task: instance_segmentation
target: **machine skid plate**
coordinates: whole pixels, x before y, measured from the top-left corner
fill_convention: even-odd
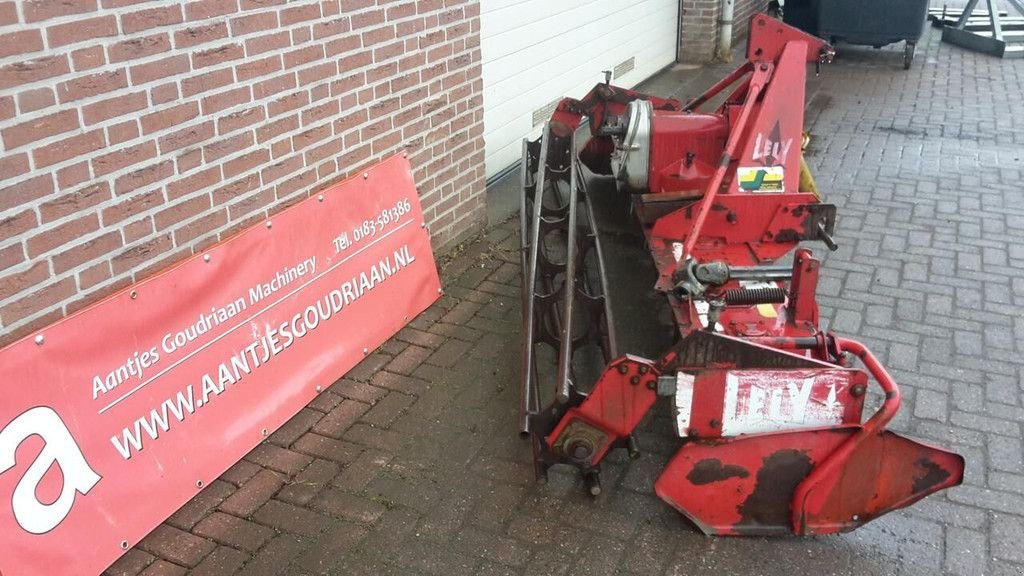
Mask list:
[[[962,481],[963,459],[959,455],[911,440],[889,431],[884,431],[861,444],[844,463],[818,482],[803,501],[794,501],[794,496],[816,468],[862,428],[858,425],[689,442],[679,449],[654,485],[657,495],[693,522],[703,533],[711,535],[811,535],[850,531],[880,515],[908,505],[932,493],[958,484]]]

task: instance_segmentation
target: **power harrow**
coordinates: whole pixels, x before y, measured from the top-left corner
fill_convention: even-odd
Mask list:
[[[760,13],[751,20],[746,63],[687,105],[612,86],[606,79],[581,100],[562,99],[537,141],[524,141],[521,204],[524,332],[522,353],[521,432],[531,437],[538,480],[545,481],[549,467],[563,463],[580,469],[588,492],[599,495],[601,463],[613,448],[638,454],[633,432],[660,398],[669,404],[680,445],[655,484],[655,493],[709,535],[821,534],[847,531],[962,481],[965,461],[957,454],[911,440],[885,429],[900,408],[900,389],[865,345],[821,329],[816,291],[821,265],[804,243],[817,240],[834,250],[835,206],[822,202],[802,156],[803,116],[807,65],[829,63],[834,51],[824,42]],[[618,193],[628,195],[658,275],[654,288],[668,299],[677,339],[655,360],[619,352],[604,265],[608,250],[600,235],[588,181],[614,176]],[[867,398],[876,398],[877,411],[863,418]],[[723,101],[713,112],[700,111],[713,101]]]

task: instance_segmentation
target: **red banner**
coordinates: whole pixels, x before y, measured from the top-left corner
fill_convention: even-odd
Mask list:
[[[0,420],[0,574],[64,576],[98,573],[304,406],[321,391],[438,298],[440,285],[409,164],[397,155],[364,173],[337,185],[188,260],[0,351],[3,397]]]

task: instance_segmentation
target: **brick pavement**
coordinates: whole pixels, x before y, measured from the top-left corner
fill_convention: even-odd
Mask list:
[[[657,415],[639,434],[645,454],[634,463],[613,455],[604,474],[605,493],[594,501],[582,495],[581,481],[568,471],[555,472],[545,487],[533,484],[528,445],[516,436],[519,309],[516,223],[503,223],[453,257],[443,270],[446,296],[329,389],[124,556],[109,574],[436,574],[844,574],[1024,574],[1024,466],[1021,455],[1024,275],[1024,102],[1024,62],[997,60],[942,45],[932,33],[920,48],[914,70],[903,72],[897,51],[850,50],[813,83],[807,124],[814,136],[808,159],[829,199],[840,206],[840,250],[828,258],[821,284],[823,314],[836,330],[862,338],[887,361],[907,397],[893,428],[959,450],[968,460],[966,484],[844,535],[805,539],[716,539],[700,536],[652,493],[652,482],[674,448],[668,425]]]

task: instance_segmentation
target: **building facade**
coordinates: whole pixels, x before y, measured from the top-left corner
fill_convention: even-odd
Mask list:
[[[709,59],[715,52],[719,0],[620,0],[549,2],[545,0],[159,0],[21,0],[0,2],[0,345],[6,344],[198,252],[378,160],[400,151],[408,152],[435,249],[441,253],[485,224],[484,195],[487,177],[498,175],[519,157],[519,140],[536,130],[560,95],[582,96],[609,69],[616,83],[633,86],[678,59]],[[741,0],[736,9],[738,22],[764,1]]]

